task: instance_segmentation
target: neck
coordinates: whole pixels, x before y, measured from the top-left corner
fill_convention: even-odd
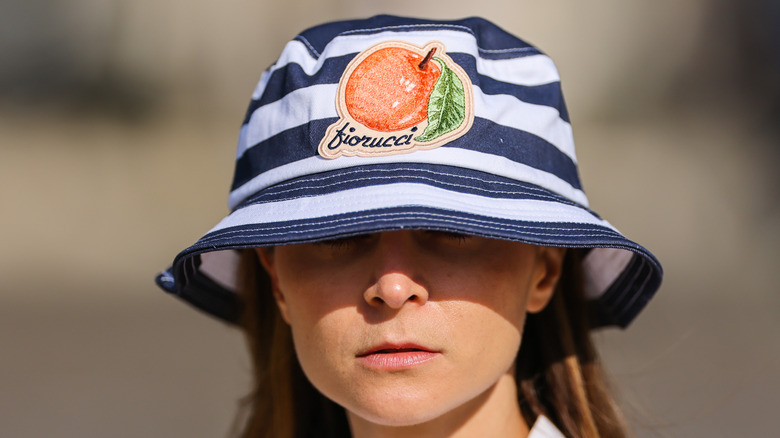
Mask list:
[[[496,384],[483,393],[441,416],[422,423],[405,426],[389,426],[372,423],[347,411],[353,438],[385,438],[408,437],[431,438],[471,438],[492,436],[524,438],[528,435],[529,429],[520,412],[515,381],[511,374],[506,374],[500,378]]]

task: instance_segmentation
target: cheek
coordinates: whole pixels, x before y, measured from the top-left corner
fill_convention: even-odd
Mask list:
[[[447,300],[460,301],[472,304],[483,311],[475,311],[470,307],[467,313],[453,313],[453,316],[464,319],[465,323],[473,325],[473,330],[489,335],[491,330],[500,326],[505,328],[509,331],[521,332],[526,317],[529,288],[528,273],[523,269],[516,269],[512,266],[496,264],[487,267],[476,267],[472,270],[466,268],[443,279],[438,282],[445,285],[440,295],[446,295]]]
[[[303,371],[314,386],[327,396],[344,383],[338,381],[345,373],[345,369],[354,355],[356,341],[355,336],[360,333],[362,317],[356,311],[356,291],[360,289],[356,282],[359,276],[348,270],[328,269],[326,264],[313,263],[295,247],[287,248],[277,248],[275,265],[279,292],[283,297],[292,333],[295,351]]]
[[[514,264],[503,263],[499,260],[490,260],[489,264],[478,266],[472,271],[465,269],[454,275],[449,290],[457,292],[446,313],[448,316],[450,325],[457,330],[456,345],[462,348],[464,361],[471,360],[474,365],[471,371],[476,375],[482,375],[486,382],[510,369],[514,364],[521,342],[526,315],[526,304],[528,293],[528,269],[515,268]]]
[[[351,276],[341,272],[325,269],[315,263],[308,263],[294,252],[290,251],[278,251],[276,268],[278,289],[287,308],[291,325],[302,327],[306,326],[311,327],[328,314],[342,308],[354,305],[354,297],[350,297],[347,291],[354,290],[357,285],[348,283],[357,276]]]
[[[362,384],[363,380],[358,379],[355,368],[355,352],[360,342],[363,326],[357,322],[363,317],[356,317],[354,309],[344,308],[332,311],[317,319],[295,320],[291,321],[294,346],[298,360],[304,373],[311,384],[324,395],[342,406],[353,406],[355,401],[369,393]]]
[[[345,314],[351,313],[348,306],[341,304],[336,299],[336,291],[304,284],[297,287],[287,286],[283,293],[293,337],[295,347],[302,365],[306,366],[305,362],[311,360],[317,361],[322,360],[324,351],[338,351],[345,341],[344,335],[349,327],[349,319]]]
[[[525,314],[521,312],[516,314],[510,319],[505,311],[500,312],[493,308],[475,303],[466,303],[466,309],[462,312],[452,312],[457,315],[462,314],[459,321],[454,322],[453,327],[457,328],[455,332],[455,352],[463,363],[472,363],[470,374],[483,375],[487,380],[498,375],[502,374],[512,367],[521,343],[523,325]]]
[[[334,385],[334,379],[343,373],[343,368],[350,358],[346,354],[354,349],[354,334],[360,332],[357,322],[361,321],[354,305],[354,299],[350,300],[344,292],[347,288],[338,286],[339,282],[313,281],[314,276],[287,276],[285,281],[280,281],[279,287],[284,296],[297,357],[304,372],[315,387],[327,395],[329,387]]]

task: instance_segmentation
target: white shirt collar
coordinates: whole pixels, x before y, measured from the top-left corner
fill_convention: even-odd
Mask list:
[[[564,436],[550,420],[544,416],[540,415],[535,422],[527,438],[565,438]]]

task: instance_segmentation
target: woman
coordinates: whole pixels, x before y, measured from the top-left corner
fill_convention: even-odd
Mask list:
[[[443,22],[382,16],[368,19],[330,23],[304,31],[286,46],[279,60],[262,75],[240,133],[235,176],[229,202],[232,213],[174,260],[173,267],[158,277],[159,285],[208,313],[240,326],[247,336],[255,367],[255,388],[250,398],[244,437],[374,437],[397,436],[443,437],[524,436],[616,437],[625,432],[604,383],[588,330],[597,326],[627,326],[659,287],[663,271],[651,252],[629,240],[587,208],[587,200],[579,182],[570,125],[554,64],[542,52],[480,18]]]

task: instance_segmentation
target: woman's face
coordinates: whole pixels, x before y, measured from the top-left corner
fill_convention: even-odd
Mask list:
[[[261,260],[271,276],[276,299],[283,316],[291,327],[297,356],[306,375],[315,387],[350,413],[373,423],[399,426],[417,424],[434,419],[461,406],[476,403],[501,380],[510,379],[519,345],[526,313],[540,311],[550,298],[559,274],[563,250],[434,231],[394,231],[316,243],[276,247],[272,250],[258,250]]]

